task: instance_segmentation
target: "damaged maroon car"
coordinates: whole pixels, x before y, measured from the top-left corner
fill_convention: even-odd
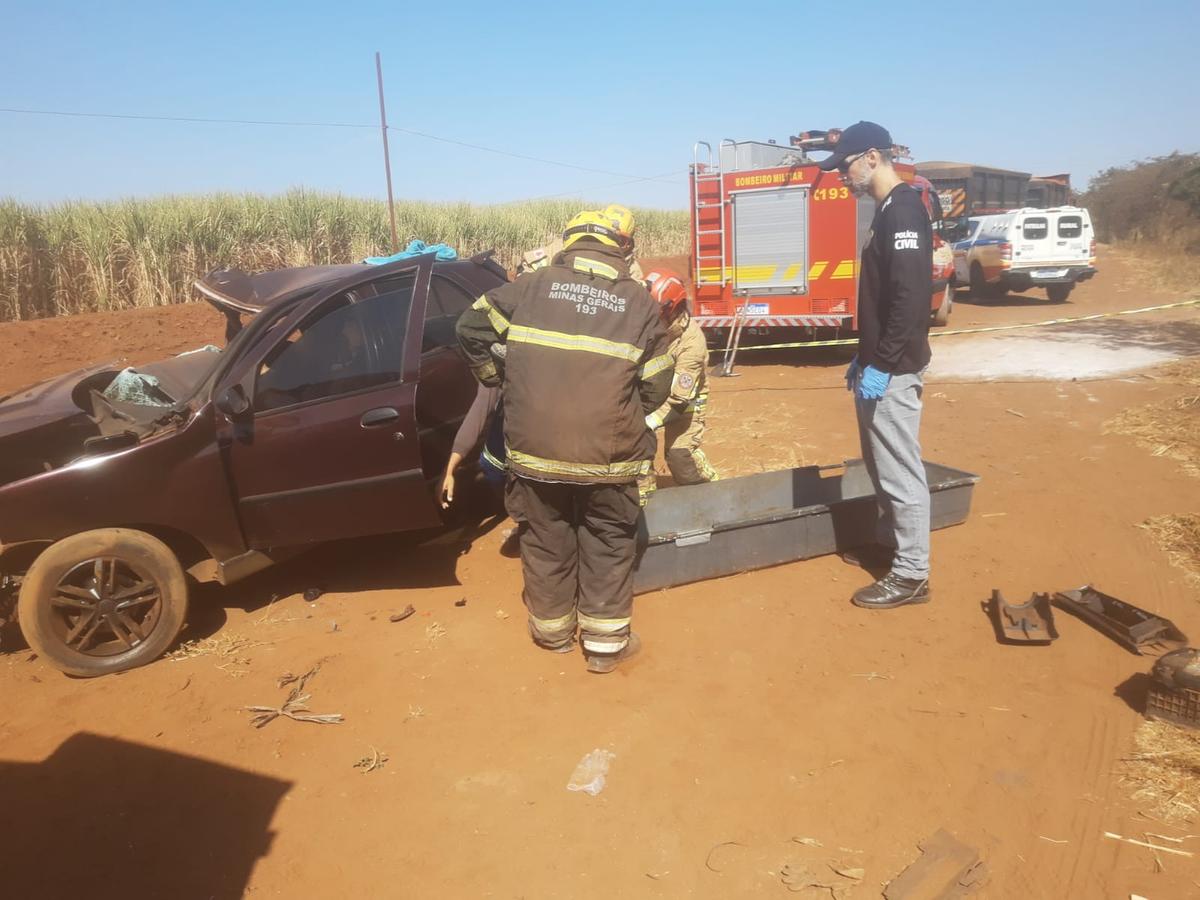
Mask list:
[[[29,645],[65,672],[86,677],[120,671],[152,661],[170,647],[187,619],[189,567],[210,558],[218,581],[230,584],[313,542],[441,525],[435,489],[455,434],[475,395],[476,383],[456,349],[454,321],[479,295],[506,281],[504,270],[487,255],[443,263],[430,254],[381,266],[360,264],[289,269],[253,275],[228,270],[205,277],[196,286],[229,320],[226,349],[211,347],[131,370],[109,365],[82,370],[0,399],[0,618],[15,611]]]

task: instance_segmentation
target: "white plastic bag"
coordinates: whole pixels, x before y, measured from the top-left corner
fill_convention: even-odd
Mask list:
[[[594,796],[600,793],[604,787],[610,761],[616,756],[615,752],[599,749],[595,749],[583,757],[573,772],[566,788],[571,791],[582,791]]]

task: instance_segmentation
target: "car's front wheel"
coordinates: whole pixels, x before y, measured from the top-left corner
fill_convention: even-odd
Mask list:
[[[111,528],[80,533],[53,544],[35,560],[22,581],[18,606],[18,619],[28,644],[60,670],[72,675],[88,677],[123,671],[153,661],[169,647],[185,623],[188,602],[186,577],[178,559],[166,544],[151,535],[131,529]]]
[[[948,324],[950,315],[952,309],[954,292],[952,285],[948,284],[944,291],[942,300],[939,306],[932,314],[934,324],[941,326]]]

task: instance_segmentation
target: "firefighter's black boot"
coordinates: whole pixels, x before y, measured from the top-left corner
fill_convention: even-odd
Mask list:
[[[609,654],[587,653],[587,668],[590,673],[605,674],[614,671],[620,663],[628,660],[637,655],[641,649],[641,641],[637,634],[630,632],[626,646],[616,653]]]

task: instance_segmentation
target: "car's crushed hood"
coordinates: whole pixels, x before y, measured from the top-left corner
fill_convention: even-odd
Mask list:
[[[219,354],[212,348],[130,369],[116,362],[94,365],[26,388],[0,399],[0,485],[58,468],[81,457],[98,455],[132,445],[187,415],[188,402],[215,365]]]
[[[0,399],[0,441],[14,434],[39,428],[79,414],[81,410],[71,397],[78,385],[106,372],[116,373],[121,368],[119,363],[111,362],[91,366],[30,386]]]

